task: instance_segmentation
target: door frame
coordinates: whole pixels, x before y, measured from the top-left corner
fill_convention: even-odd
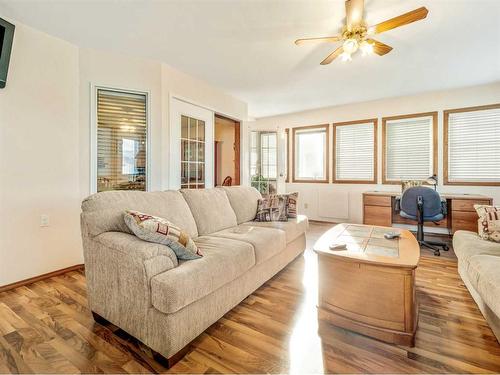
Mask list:
[[[184,115],[188,117],[199,119],[205,121],[205,188],[210,188],[214,186],[214,171],[213,167],[214,161],[214,111],[197,105],[171,95],[169,105],[169,156],[168,160],[169,170],[168,188],[171,190],[177,190],[181,188],[181,178],[180,174],[181,166],[181,148],[180,125],[177,129],[175,126],[177,123],[179,115]],[[211,130],[206,128],[211,125]],[[179,108],[174,111],[175,107]]]
[[[226,116],[217,112],[216,111],[214,117],[216,117],[234,122],[234,172],[235,176],[234,185],[240,185],[241,183],[241,121]],[[214,121],[214,131],[215,129],[215,119]],[[215,164],[215,158],[214,160],[214,166]]]

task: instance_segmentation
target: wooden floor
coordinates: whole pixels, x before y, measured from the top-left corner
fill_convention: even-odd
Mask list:
[[[420,304],[419,327],[414,348],[393,346],[320,323],[322,336],[318,335],[318,324],[315,307],[317,296],[316,278],[317,274],[316,257],[310,249],[315,239],[329,227],[313,223],[308,234],[308,249],[304,254],[211,327],[194,342],[192,351],[169,371],[188,373],[374,373],[500,373],[500,347],[458,275],[456,260],[451,252],[445,257],[434,257],[428,252],[424,252],[417,273],[418,297]],[[105,327],[94,322],[86,305],[86,284],[83,271],[69,273],[0,294],[0,373],[77,373],[166,372],[167,370],[151,359],[146,348],[122,331],[113,326]]]

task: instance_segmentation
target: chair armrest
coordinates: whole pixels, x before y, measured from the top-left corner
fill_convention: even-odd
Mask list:
[[[401,209],[401,204],[400,206],[401,201],[401,197],[400,196],[396,196],[398,197],[395,197],[395,211],[400,211]]]
[[[444,216],[447,216],[448,211],[447,208],[447,200],[445,199],[441,199],[441,210]]]

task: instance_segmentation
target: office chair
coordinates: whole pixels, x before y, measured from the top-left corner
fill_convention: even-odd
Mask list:
[[[416,220],[418,225],[417,234],[417,240],[420,245],[435,251],[434,252],[435,257],[440,255],[439,247],[448,252],[449,248],[444,242],[430,241],[424,240],[424,222],[437,222],[443,219],[447,214],[447,209],[446,200],[442,200],[439,194],[433,189],[423,186],[419,186],[406,189],[399,200],[400,216],[407,219]]]

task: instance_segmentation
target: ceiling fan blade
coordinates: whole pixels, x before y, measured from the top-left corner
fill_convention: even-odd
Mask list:
[[[372,28],[374,34],[378,34],[392,29],[424,19],[427,16],[428,12],[427,8],[423,7],[417,9],[385,21],[380,23],[376,25]]]
[[[348,28],[358,25],[362,22],[363,18],[364,8],[364,0],[345,0],[346,14],[346,21]]]
[[[376,40],[372,39],[367,39],[367,42],[373,45],[373,52],[378,55],[381,56],[382,56],[390,52],[393,48],[390,46]]]
[[[343,46],[339,47],[335,50],[329,55],[321,62],[321,65],[325,65],[329,64],[336,58],[341,54],[343,53]]]
[[[297,39],[294,43],[297,45],[305,44],[311,42],[336,42],[341,40],[342,39],[341,36],[332,36],[330,37],[325,37],[311,38],[307,38]]]

